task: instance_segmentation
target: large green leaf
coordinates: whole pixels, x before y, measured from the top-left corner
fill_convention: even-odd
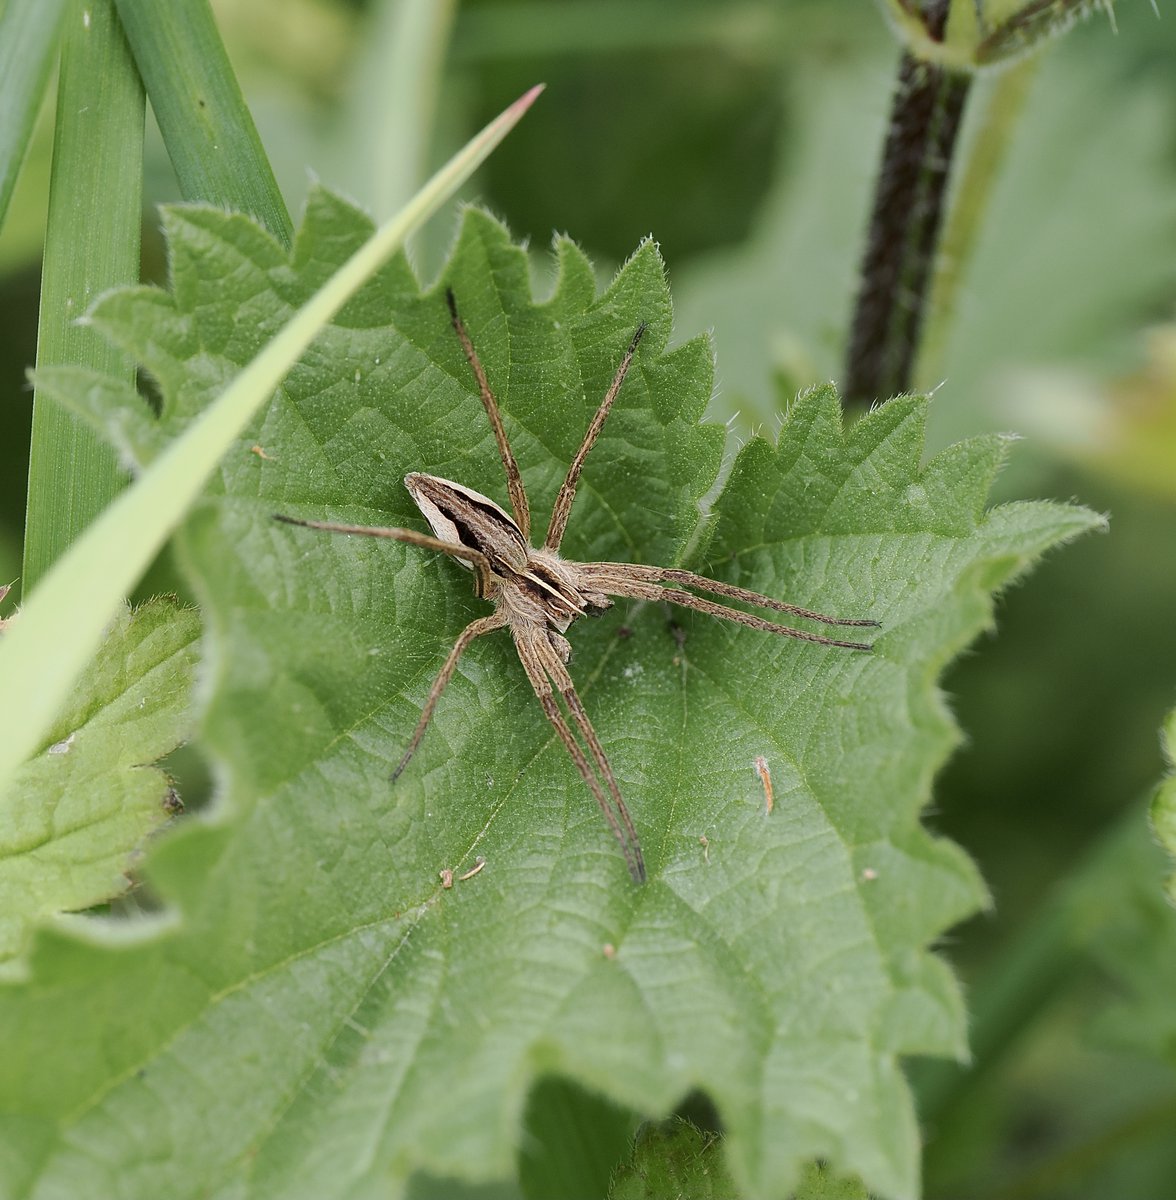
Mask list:
[[[991,619],[990,594],[1047,547],[1096,523],[1089,512],[1046,503],[983,509],[1003,443],[989,437],[955,447],[921,467],[924,401],[896,400],[844,433],[831,389],[802,396],[775,447],[756,439],[744,448],[708,522],[698,512],[720,469],[723,430],[697,423],[712,391],[710,348],[700,337],[667,351],[672,315],[660,258],[646,242],[599,297],[588,261],[561,240],[554,295],[533,301],[524,254],[488,216],[468,212],[443,279],[423,293],[403,260],[387,266],[326,330],[222,468],[180,547],[208,617],[204,742],[226,782],[219,824],[192,824],[154,851],[148,875],[183,920],[133,939],[46,933],[37,944],[32,983],[0,995],[0,1026],[14,1035],[0,1062],[0,1135],[10,1195],[387,1197],[415,1170],[477,1181],[511,1176],[527,1089],[544,1073],[562,1074],[644,1113],[663,1114],[690,1089],[708,1091],[726,1122],[730,1170],[749,1195],[781,1194],[817,1155],[888,1197],[917,1192],[917,1137],[901,1054],[964,1054],[963,1005],[951,972],[928,944],[985,898],[967,857],[919,825],[934,773],[958,737],[933,684],[938,669]],[[320,534],[273,523],[271,513],[421,527],[400,481],[408,470],[428,470],[504,499],[501,464],[441,295],[451,284],[500,400],[539,525],[636,323],[650,323],[638,359],[587,467],[564,548],[568,555],[667,563],[708,552],[714,572],[803,605],[883,622],[873,655],[836,650],[626,603],[571,630],[574,673],[643,837],[650,883],[633,886],[611,837],[536,705],[504,633],[475,644],[449,687],[416,758],[394,788],[388,781],[445,651],[470,618],[486,610],[459,564],[395,543]],[[151,370],[162,385],[165,430],[182,426],[254,351],[257,341],[367,234],[364,220],[329,194],[315,193],[291,263],[243,219],[204,209],[171,223],[173,292],[131,291],[103,300],[92,319]],[[438,873],[467,871],[480,855],[485,869],[447,890]],[[776,808],[767,814],[757,758],[770,768]],[[64,393],[90,387],[77,376],[57,380]]]

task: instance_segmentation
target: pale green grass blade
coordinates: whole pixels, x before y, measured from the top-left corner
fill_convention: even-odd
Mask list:
[[[43,580],[18,622],[0,642],[0,726],[6,733],[0,745],[0,788],[6,786],[14,769],[36,750],[76,678],[99,643],[106,623],[192,502],[220,457],[321,329],[382,263],[466,180],[525,113],[542,88],[536,86],[481,131],[430,180],[404,209],[385,224],[316,294],[184,434],[178,439],[103,513]]]
[[[39,316],[37,366],[83,365],[129,381],[134,379],[134,366],[120,351],[76,320],[102,291],[138,280],[140,249],[142,152],[144,100],[141,86],[111,0],[98,0],[85,6],[71,3],[65,22]],[[25,595],[122,487],[126,479],[111,447],[40,391],[34,397],[22,582]]]
[[[171,0],[163,5],[151,0],[117,0],[118,12],[185,199],[212,203],[252,215],[288,248],[292,240],[292,224],[272,170],[230,64],[207,0]]]
[[[56,47],[65,0],[10,0],[0,11],[0,228],[3,222],[43,99]]]

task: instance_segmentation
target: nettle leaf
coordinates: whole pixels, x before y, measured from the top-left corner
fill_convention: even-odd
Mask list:
[[[675,1195],[693,1197],[697,1200],[739,1200],[739,1190],[728,1171],[720,1150],[721,1142],[717,1135],[704,1133],[683,1120],[675,1119],[668,1122],[645,1126],[637,1135],[630,1158],[619,1166],[609,1189],[609,1200],[658,1200]]]
[[[918,825],[934,774],[958,736],[934,685],[936,672],[992,619],[990,595],[1046,548],[1097,523],[1089,512],[1046,503],[982,507],[1003,444],[986,437],[921,464],[924,401],[903,397],[843,432],[833,391],[801,397],[775,448],[757,439],[744,448],[709,522],[698,511],[720,468],[723,430],[698,424],[712,387],[711,349],[700,337],[669,350],[671,304],[656,247],[644,243],[600,297],[583,254],[561,238],[553,296],[533,301],[525,255],[489,216],[469,211],[442,280],[423,294],[404,260],[394,261],[337,317],[224,466],[180,544],[208,617],[204,741],[226,785],[220,825],[190,824],[152,853],[149,876],[183,921],[132,940],[47,933],[37,941],[33,984],[0,996],[0,1024],[16,1036],[0,1063],[0,1128],[14,1193],[138,1196],[388,1197],[415,1171],[478,1182],[512,1176],[527,1091],[540,1076],[558,1073],[646,1114],[665,1114],[692,1088],[707,1091],[724,1119],[730,1171],[748,1195],[781,1195],[816,1156],[890,1197],[917,1192],[917,1132],[900,1055],[965,1053],[963,1007],[952,973],[927,945],[986,898],[968,858]],[[467,621],[487,611],[459,563],[399,544],[277,525],[270,514],[424,528],[400,481],[412,469],[442,475],[506,501],[501,463],[442,297],[450,283],[502,407],[539,526],[637,322],[650,330],[586,471],[563,548],[569,557],[675,563],[707,546],[714,572],[805,606],[884,623],[872,655],[807,645],[644,604],[572,626],[573,671],[641,833],[651,881],[633,886],[610,833],[539,710],[506,635],[486,637],[467,653],[409,770],[388,782],[443,656]],[[321,190],[313,196],[291,263],[243,219],[200,208],[170,214],[173,292],[128,291],[103,301],[92,317],[162,382],[164,422],[184,422],[368,231],[360,215]],[[768,815],[756,759],[770,769],[776,808]],[[484,870],[445,889],[438,872],[466,873],[481,856]]]
[[[675,1118],[667,1122],[648,1124],[638,1132],[630,1157],[617,1168],[609,1192],[609,1200],[669,1200],[675,1196],[693,1200],[742,1200],[743,1193],[732,1177],[722,1152],[722,1140],[716,1135],[702,1132],[684,1120]],[[808,1164],[798,1188],[791,1194],[789,1200],[868,1200],[868,1194],[859,1181],[834,1176],[822,1164]]]
[[[188,737],[192,727],[191,696],[200,630],[198,614],[166,600],[155,600],[134,611],[126,608],[113,624],[99,653],[76,686],[69,706],[59,717],[42,751],[21,770],[12,789],[0,799],[0,970],[12,969],[36,922],[52,914],[85,908],[116,897],[128,887],[127,869],[149,833],[170,817],[177,803],[165,772],[151,765]]]

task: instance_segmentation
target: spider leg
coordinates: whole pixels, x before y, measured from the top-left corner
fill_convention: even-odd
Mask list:
[[[424,734],[440,696],[451,679],[462,653],[476,638],[505,626],[506,618],[498,612],[472,621],[462,632],[449,653],[431,688],[408,746],[391,776],[393,783],[400,776],[415,752]]]
[[[865,651],[873,650],[871,644],[831,638],[771,622],[759,617],[703,598],[678,588],[660,586],[629,575],[624,564],[579,564],[591,585],[613,595],[657,602],[669,602],[764,632],[773,633],[816,644]]]
[[[617,577],[645,582],[664,582],[677,583],[706,592],[792,615],[817,621],[826,625],[856,627],[880,627],[880,622],[870,619],[845,619],[835,617],[777,600],[759,593],[705,577],[685,570],[638,564],[612,563],[584,564],[593,568],[604,568],[606,574],[614,573]]]
[[[407,528],[391,527],[374,527],[305,520],[279,514],[273,514],[273,519],[289,524],[333,533],[388,538],[463,559],[471,563],[477,575],[479,596],[486,596],[491,574],[489,562],[479,550],[454,542],[445,541]]]
[[[480,397],[494,433],[507,479],[508,492],[515,520],[525,539],[529,541],[530,531],[529,505],[520,472],[503,425],[497,403],[490,388],[487,376],[467,331],[458,313],[454,294],[451,288],[446,289],[446,298],[455,332],[478,385]]]
[[[514,630],[515,642],[522,663],[546,717],[554,728],[596,801],[620,846],[632,878],[637,883],[645,882],[646,872],[638,837],[627,809],[622,799],[611,767],[556,650],[550,645],[545,630],[533,632]],[[589,762],[557,704],[552,687],[553,678],[588,745],[593,758],[608,787],[607,796]]]
[[[582,466],[599,435],[626,377],[639,344],[647,328],[643,321],[637,328],[601,404],[589,425],[584,440],[569,466],[567,474],[556,499],[544,544],[547,550],[558,550],[564,534],[574,499]]]

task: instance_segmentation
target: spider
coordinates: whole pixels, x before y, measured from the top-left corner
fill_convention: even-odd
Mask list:
[[[585,459],[595,443],[626,378],[647,327],[638,325],[559,490],[541,548],[530,543],[530,512],[524,485],[489,383],[450,289],[445,292],[452,326],[471,369],[502,458],[513,517],[486,496],[454,481],[415,471],[403,483],[433,531],[433,537],[407,528],[370,527],[306,520],[275,514],[276,520],[327,532],[389,538],[449,555],[473,571],[476,595],[493,603],[495,611],[472,621],[456,639],[430,690],[411,739],[391,777],[397,779],[411,760],[463,652],[479,637],[503,628],[509,629],[524,670],[544,712],[616,837],[634,882],[642,883],[647,876],[639,839],[610,764],[567,670],[572,647],[563,635],[577,618],[611,607],[613,597],[669,602],[766,632],[856,651],[870,651],[871,644],[841,640],[791,628],[696,595],[687,588],[834,626],[878,627],[878,621],[834,618],[681,569],[613,562],[572,563],[558,554]],[[584,742],[582,747],[558,704],[557,694]]]

